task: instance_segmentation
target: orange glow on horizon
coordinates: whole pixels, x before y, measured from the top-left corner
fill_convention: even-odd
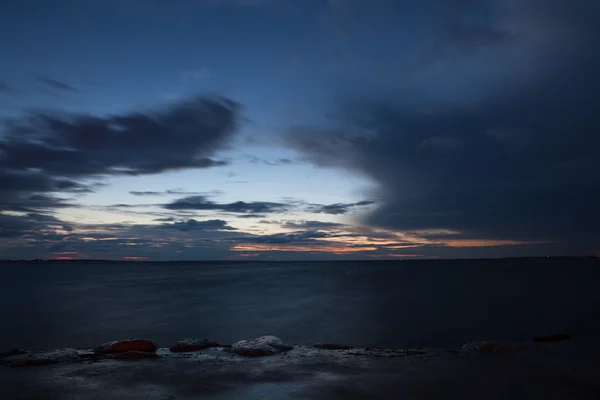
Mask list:
[[[148,260],[148,257],[142,256],[125,256],[122,258],[126,260],[133,261]]]
[[[251,252],[262,251],[284,251],[291,252],[289,251],[304,252],[326,252],[336,254],[347,254],[359,252],[372,251],[377,250],[377,247],[337,247],[325,245],[286,245],[250,244],[240,244],[232,247],[231,251],[247,251]]]

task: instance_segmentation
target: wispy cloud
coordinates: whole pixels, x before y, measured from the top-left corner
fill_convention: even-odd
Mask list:
[[[40,76],[39,81],[50,88],[70,92],[78,92],[80,91],[76,88],[66,83],[59,81],[58,80],[46,77],[41,77]]]
[[[258,201],[252,202],[239,201],[231,203],[217,203],[209,200],[204,196],[189,196],[164,205],[164,208],[171,210],[211,210],[245,214],[252,213],[261,213],[280,212],[286,210],[286,205],[281,203],[269,202],[262,202]]]

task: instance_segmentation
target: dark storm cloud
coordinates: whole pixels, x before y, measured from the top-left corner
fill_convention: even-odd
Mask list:
[[[232,203],[217,203],[209,200],[204,196],[189,196],[164,205],[164,208],[171,210],[212,210],[236,213],[253,214],[267,213],[284,211],[286,208],[286,204],[271,202],[249,202],[239,201]]]
[[[539,51],[538,46],[527,47],[536,40],[548,50],[543,59],[530,61],[533,73],[527,82],[509,77],[478,103],[466,102],[426,108],[399,95],[376,100],[369,96],[343,104],[339,131],[296,128],[291,136],[292,144],[319,165],[340,167],[375,178],[386,201],[365,220],[369,225],[402,230],[429,229],[453,229],[467,237],[481,238],[555,241],[549,246],[558,252],[579,254],[597,249],[600,242],[600,177],[598,95],[600,91],[600,55],[598,51],[600,9],[597,2],[538,1],[505,2],[514,7],[513,28],[521,34],[517,39],[511,37],[511,44],[524,54]],[[471,41],[472,33],[458,32],[451,41]],[[515,77],[522,72],[514,70]]]
[[[56,89],[64,91],[74,92],[78,92],[78,89],[70,85],[60,81],[50,78],[44,77],[42,77],[38,80],[45,85],[53,89]]]
[[[215,151],[224,147],[236,129],[239,105],[229,100],[198,97],[152,113],[135,112],[103,118],[84,115],[62,116],[38,113],[19,120],[5,121],[6,134],[0,141],[0,152],[4,154],[0,161],[0,168],[18,170],[34,168],[51,175],[80,177],[94,175],[133,175],[152,174],[170,170],[186,168],[205,168],[224,165],[224,161],[213,160],[209,156]]]
[[[345,214],[354,209],[360,207],[370,205],[375,203],[372,201],[361,201],[354,203],[338,203],[327,205],[310,205],[307,209],[308,212],[319,213],[332,214],[334,215]]]

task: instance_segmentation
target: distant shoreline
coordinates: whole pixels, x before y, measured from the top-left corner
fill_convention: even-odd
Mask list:
[[[487,258],[443,258],[421,259],[385,259],[371,260],[357,259],[335,260],[128,260],[106,259],[74,259],[70,260],[60,259],[0,259],[0,263],[80,263],[84,262],[105,263],[151,263],[155,264],[164,263],[220,263],[225,264],[238,263],[344,263],[351,262],[356,263],[360,262],[364,263],[383,262],[414,262],[437,261],[478,261],[487,260],[491,261],[506,260],[563,260],[567,259],[586,260],[600,260],[600,256],[559,256],[547,257],[540,256],[536,257],[509,257]]]

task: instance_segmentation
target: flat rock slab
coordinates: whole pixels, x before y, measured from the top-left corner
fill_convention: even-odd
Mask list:
[[[197,353],[170,353],[168,349],[158,349],[159,359],[131,362],[109,359],[92,362],[63,363],[31,368],[0,368],[0,399],[13,400],[43,399],[52,400],[80,399],[85,400],[189,400],[202,398],[208,400],[283,400],[314,399],[318,400],[355,399],[456,399],[466,400],[533,399],[556,400],[599,399],[600,341],[596,339],[576,339],[562,342],[532,344],[519,352],[493,353],[482,351],[459,351],[452,349],[357,349],[332,351],[297,345],[291,350],[266,357],[250,358],[237,355],[225,348],[211,348]]]
[[[22,353],[4,357],[0,359],[0,364],[12,367],[26,367],[41,366],[51,364],[66,362],[78,362],[82,360],[78,352],[74,349],[61,349],[52,351],[42,352]]]

